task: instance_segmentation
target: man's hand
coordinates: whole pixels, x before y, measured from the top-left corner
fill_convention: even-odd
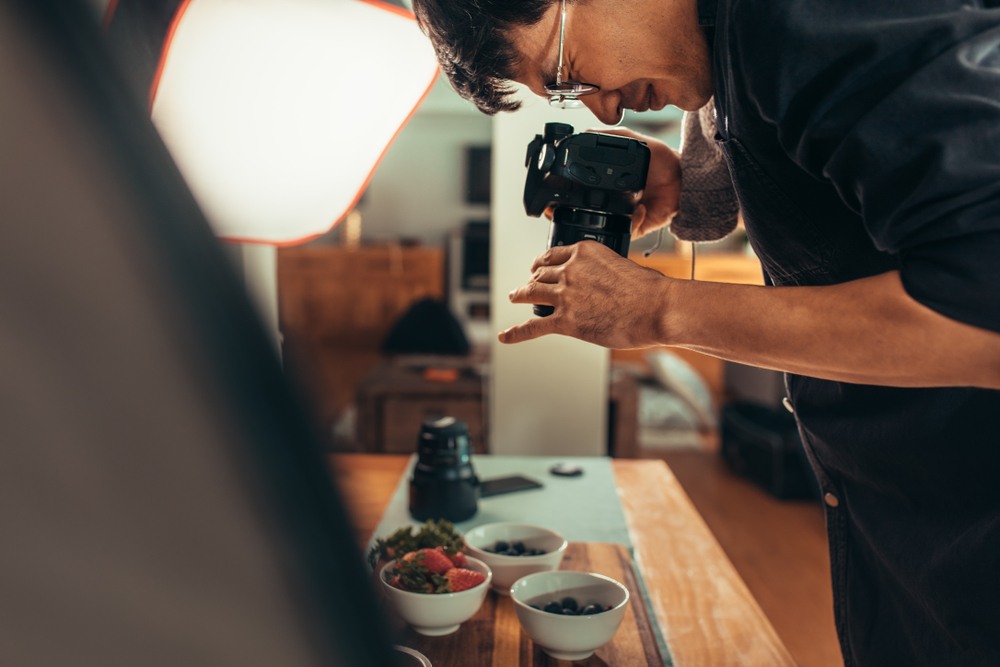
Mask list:
[[[498,339],[504,343],[517,343],[549,334],[562,334],[609,348],[619,349],[648,347],[660,343],[660,319],[666,308],[666,290],[671,280],[656,271],[638,265],[603,245],[592,241],[585,241],[571,245],[551,248],[537,258],[532,267],[533,275],[527,284],[510,292],[510,302],[554,306],[555,312],[547,317],[533,319],[501,332]]]
[[[632,237],[637,238],[663,227],[677,212],[680,198],[681,178],[679,155],[663,142],[625,128],[593,130],[628,137],[645,142],[651,151],[650,162],[646,185],[632,218]]]

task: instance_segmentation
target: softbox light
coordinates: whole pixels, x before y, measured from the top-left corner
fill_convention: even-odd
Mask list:
[[[355,206],[385,150],[430,89],[438,69],[432,47],[406,9],[373,0],[189,0],[179,5],[165,43],[151,93],[152,118],[218,236],[227,240],[285,245],[303,242],[323,234]]]

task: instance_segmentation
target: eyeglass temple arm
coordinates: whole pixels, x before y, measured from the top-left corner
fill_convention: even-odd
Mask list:
[[[563,83],[562,76],[564,49],[564,42],[566,18],[566,0],[562,0],[561,5],[561,11],[560,30],[558,50],[558,63],[556,79],[556,85],[560,85]]]

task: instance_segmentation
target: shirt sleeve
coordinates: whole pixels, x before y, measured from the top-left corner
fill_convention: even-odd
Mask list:
[[[898,255],[904,287],[913,298],[947,317],[1000,332],[1000,10],[978,9],[966,3],[915,1],[911,4],[851,2],[841,3],[826,16],[813,3],[803,16],[782,19],[802,50],[797,56],[779,56],[770,75],[783,83],[765,85],[762,102],[774,114],[781,144],[794,161],[818,178],[830,181],[846,204],[860,216],[878,249]]]

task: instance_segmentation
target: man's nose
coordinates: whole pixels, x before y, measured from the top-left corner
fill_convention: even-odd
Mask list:
[[[624,117],[624,109],[620,104],[620,98],[616,95],[606,95],[602,93],[580,97],[586,107],[604,124],[614,126],[620,124]]]

